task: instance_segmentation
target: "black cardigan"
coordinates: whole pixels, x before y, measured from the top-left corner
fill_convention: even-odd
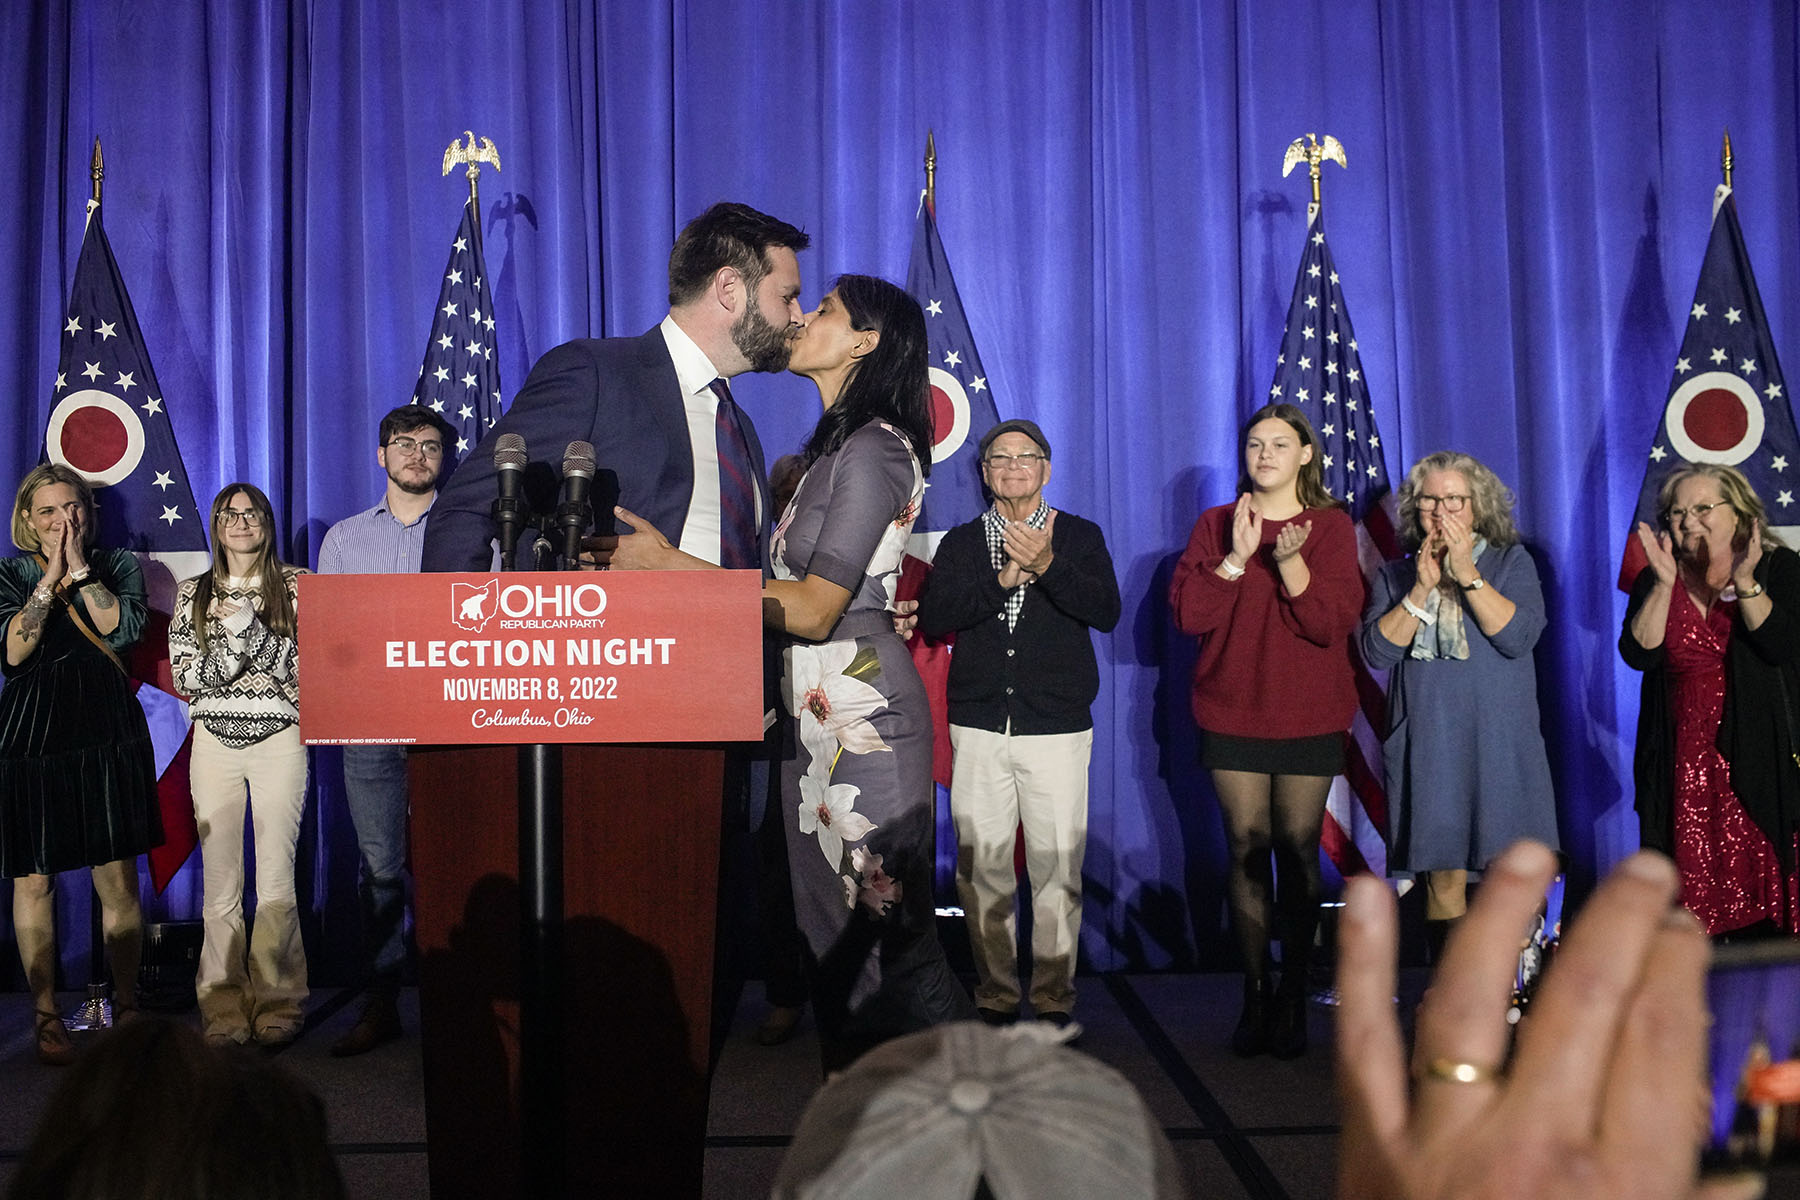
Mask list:
[[[1782,547],[1766,553],[1756,569],[1756,578],[1767,590],[1774,606],[1768,618],[1753,632],[1735,615],[1725,666],[1726,694],[1716,746],[1729,765],[1731,786],[1753,822],[1769,837],[1785,869],[1793,871],[1794,833],[1800,826],[1800,760],[1796,760],[1795,722],[1800,719],[1800,555]],[[1647,650],[1631,635],[1631,623],[1655,586],[1655,571],[1646,567],[1635,581],[1618,645],[1626,664],[1644,673],[1634,763],[1641,845],[1668,853],[1673,850],[1673,723],[1663,645]],[[1670,603],[1685,602],[1679,591]]]
[[[1059,509],[1052,530],[1053,563],[1026,592],[1016,627],[1010,631],[1000,616],[1008,593],[997,580],[981,517],[947,531],[939,545],[920,600],[919,629],[928,637],[956,633],[948,680],[949,722],[999,733],[1008,727],[1019,736],[1078,732],[1092,727],[1090,706],[1098,691],[1098,672],[1089,630],[1111,631],[1120,617],[1121,603],[1112,561],[1098,525]]]

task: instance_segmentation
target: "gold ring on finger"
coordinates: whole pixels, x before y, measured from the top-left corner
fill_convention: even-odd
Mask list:
[[[1421,1074],[1421,1078],[1438,1080],[1446,1083],[1465,1084],[1498,1083],[1505,1077],[1502,1068],[1485,1066],[1470,1062],[1445,1058],[1438,1058],[1430,1061]]]

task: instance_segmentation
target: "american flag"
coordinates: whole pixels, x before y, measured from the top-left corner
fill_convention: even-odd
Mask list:
[[[186,771],[189,724],[186,706],[174,693],[165,637],[175,581],[207,569],[207,514],[197,506],[135,312],[103,228],[99,201],[89,201],[87,224],[71,288],[45,440],[46,457],[79,471],[96,489],[99,545],[132,549],[143,561],[153,610],[130,664],[154,742],[165,843],[149,854],[156,891],[164,890],[197,843]]]
[[[1318,433],[1325,488],[1347,506],[1357,531],[1359,559],[1366,580],[1398,552],[1394,503],[1355,336],[1325,234],[1322,213],[1315,204],[1311,210],[1306,239],[1268,401],[1292,403],[1304,411]],[[1360,705],[1352,723],[1345,776],[1333,781],[1321,844],[1341,874],[1367,870],[1383,876],[1386,870],[1386,798],[1381,769],[1380,741],[1386,725],[1385,689],[1379,673],[1369,670],[1352,644]]]
[[[979,438],[1000,420],[936,226],[934,205],[928,198],[920,203],[906,288],[924,309],[928,339],[934,436],[933,461],[922,510],[913,530],[898,596],[902,599],[916,598],[944,531],[978,517],[985,505],[976,457]],[[915,635],[908,644],[931,699],[934,722],[934,776],[941,786],[949,785],[951,756],[948,738],[946,687],[950,644]]]
[[[1657,495],[1668,474],[1697,462],[1731,465],[1744,474],[1766,506],[1773,526],[1794,546],[1800,520],[1800,439],[1729,187],[1717,189],[1712,230],[1662,418],[1653,437],[1634,518],[1658,528]],[[1635,533],[1628,531],[1618,586],[1627,592],[1647,562]]]
[[[503,405],[496,345],[494,307],[486,269],[475,199],[467,198],[441,286],[414,399],[443,416],[458,430],[456,454],[466,454],[497,421]]]

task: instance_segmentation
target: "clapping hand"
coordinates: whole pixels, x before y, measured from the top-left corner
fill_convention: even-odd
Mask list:
[[[44,587],[51,589],[59,587],[65,574],[69,568],[67,545],[69,541],[69,520],[65,519],[51,526],[46,537],[40,538],[40,546],[46,557],[46,566],[44,576]]]
[[[1418,588],[1425,597],[1438,587],[1442,578],[1441,556],[1444,549],[1439,533],[1435,529],[1425,538],[1415,555],[1415,579]]]
[[[85,558],[85,512],[78,504],[70,508],[62,526],[62,549],[67,572],[71,574],[80,574],[89,568]]]
[[[1043,574],[1052,560],[1052,535],[1056,514],[1053,509],[1049,514],[1043,529],[1034,529],[1024,521],[1007,521],[1002,532],[1002,544],[1008,558],[1024,572],[1034,576]]]
[[[1227,561],[1234,556],[1238,567],[1247,566],[1257,552],[1261,544],[1263,518],[1252,506],[1250,494],[1246,492],[1238,497],[1232,519],[1231,546]]]
[[[1674,557],[1672,536],[1665,530],[1653,530],[1647,523],[1639,521],[1636,527],[1636,533],[1649,565],[1654,572],[1659,583],[1668,586],[1673,586],[1677,576],[1677,565]],[[1756,552],[1760,559],[1760,543]]]
[[[1763,555],[1761,540],[1761,522],[1752,521],[1744,544],[1741,548],[1734,545],[1731,577],[1736,591],[1741,594],[1746,591],[1752,590],[1756,587],[1755,571]]]
[[[1438,514],[1437,538],[1443,550],[1443,566],[1459,582],[1473,579],[1477,573],[1473,556],[1474,535],[1467,514],[1443,511]]]
[[[1292,559],[1298,553],[1310,534],[1312,527],[1311,520],[1301,522],[1291,522],[1278,532],[1273,551],[1274,560],[1278,565]]]

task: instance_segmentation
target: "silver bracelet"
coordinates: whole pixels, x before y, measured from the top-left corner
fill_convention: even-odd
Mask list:
[[[1416,605],[1411,601],[1409,596],[1403,596],[1401,600],[1402,609],[1426,626],[1435,625],[1436,617],[1424,609]]]

